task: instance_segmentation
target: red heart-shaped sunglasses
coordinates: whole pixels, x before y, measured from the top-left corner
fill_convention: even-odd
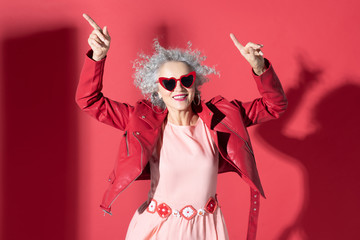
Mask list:
[[[173,91],[175,88],[178,81],[180,81],[181,85],[186,88],[190,88],[194,83],[196,78],[196,72],[194,71],[191,72],[185,75],[183,75],[178,79],[171,77],[173,78],[170,78],[160,77],[158,81],[159,81],[160,85],[169,91]]]

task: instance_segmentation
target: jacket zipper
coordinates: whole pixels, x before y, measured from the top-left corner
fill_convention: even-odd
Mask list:
[[[136,138],[139,143],[139,144],[141,147],[141,168],[143,171],[143,158],[142,160],[143,156],[143,147],[140,141],[136,135],[135,136],[135,132],[133,132],[133,136]]]
[[[128,138],[128,134],[126,130],[124,134],[125,135],[125,139],[127,152],[127,156],[129,156],[129,149]]]
[[[247,142],[248,141],[246,141],[238,134],[225,124],[226,123],[221,122],[220,123],[226,127],[226,128],[232,132],[237,136],[243,141],[250,152],[254,157],[254,154]]]
[[[142,173],[142,170],[141,171],[140,174],[129,183],[123,190],[118,193],[118,194],[114,199],[109,205],[109,208],[112,204],[122,192],[128,188]],[[141,169],[144,169],[143,168],[143,147],[140,141],[136,136],[134,132],[133,131],[133,136],[137,139],[141,147],[141,159],[140,157],[141,165]],[[126,132],[127,134],[127,131]]]

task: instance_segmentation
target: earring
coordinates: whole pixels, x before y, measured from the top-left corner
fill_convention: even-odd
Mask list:
[[[198,104],[199,106],[201,102],[201,98],[199,93],[197,94],[196,94],[193,101],[194,101],[194,104],[198,106]],[[196,102],[196,98],[198,98],[198,102]]]
[[[151,104],[151,107],[154,112],[158,114],[161,114],[165,112],[166,108],[166,105],[165,108],[160,112],[161,111],[156,111],[154,108],[154,106],[155,105]],[[159,107],[157,106],[157,108],[161,108]]]
[[[165,107],[160,113],[160,111],[156,111],[154,108],[154,103],[152,102],[157,102],[161,101],[161,98],[157,92],[154,92],[152,95],[152,99],[151,103],[152,101],[151,107],[154,112],[158,114],[160,114],[164,113],[166,109],[166,104]],[[162,108],[160,107],[157,104],[156,107],[157,109],[161,108],[160,109]]]

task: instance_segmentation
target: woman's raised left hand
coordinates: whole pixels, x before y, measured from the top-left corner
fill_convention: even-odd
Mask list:
[[[249,63],[257,75],[261,75],[266,69],[265,63],[261,49],[264,46],[261,44],[257,44],[250,42],[249,42],[244,46],[237,40],[235,36],[231,32],[230,37],[242,55]]]

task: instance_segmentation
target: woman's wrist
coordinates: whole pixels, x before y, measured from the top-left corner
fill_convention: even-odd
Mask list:
[[[263,68],[259,68],[257,69],[253,68],[254,73],[259,76],[265,72],[266,71],[266,67],[264,66]]]
[[[98,61],[102,60],[105,56],[101,55],[97,55],[93,53],[92,57],[91,57],[94,61]]]
[[[268,60],[265,57],[264,59],[264,64],[261,66],[257,68],[253,68],[253,72],[257,75],[259,76],[263,74],[269,67],[269,65],[270,65]]]

